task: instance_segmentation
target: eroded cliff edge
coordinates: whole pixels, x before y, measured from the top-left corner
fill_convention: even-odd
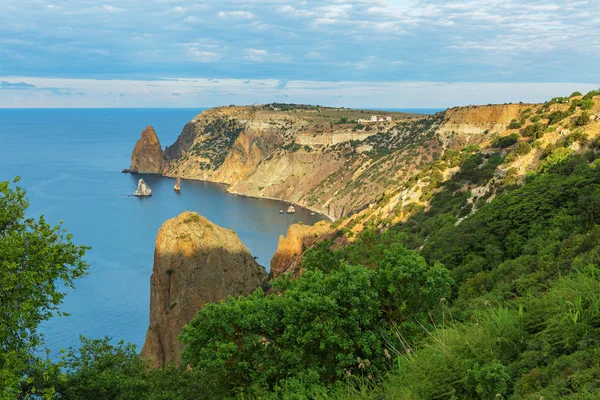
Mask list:
[[[204,111],[187,124],[175,143],[165,149],[163,172],[165,176],[204,180],[227,184],[231,193],[255,197],[281,199],[317,211],[336,219],[353,214],[379,201],[388,189],[400,184],[420,169],[420,165],[432,161],[447,149],[459,149],[471,144],[481,144],[505,132],[513,119],[518,119],[522,111],[531,105],[507,105],[453,108],[433,115],[390,113],[391,121],[366,122],[372,115],[383,116],[383,112],[299,105],[287,105],[283,108],[268,105],[241,107],[219,107]],[[144,159],[135,147],[133,158]]]
[[[568,98],[557,98],[542,104],[513,104],[455,107],[432,115],[390,114],[391,121],[363,121],[381,113],[376,111],[287,104],[277,104],[242,107],[220,107],[204,111],[187,124],[176,142],[165,150],[165,175],[229,184],[228,192],[247,196],[280,199],[320,212],[336,220],[329,233],[349,239],[367,226],[383,229],[405,220],[415,213],[429,210],[433,198],[443,190],[446,182],[457,181],[450,196],[467,196],[467,205],[456,214],[457,223],[503,191],[503,186],[521,182],[527,173],[540,167],[546,158],[557,152],[583,152],[591,150],[600,133],[600,103],[597,95],[586,98],[575,95]],[[297,238],[284,245],[272,272],[295,270],[294,258],[284,247],[293,242],[297,253]],[[291,232],[292,238],[304,235]]]
[[[159,230],[156,241],[153,270],[151,278],[150,323],[141,355],[151,360],[152,367],[162,367],[172,361],[178,364],[183,346],[177,339],[183,328],[205,304],[223,300],[230,296],[248,295],[261,285],[268,277],[265,269],[256,262],[248,250],[232,230],[222,228],[196,213],[184,212],[177,217],[166,221]]]

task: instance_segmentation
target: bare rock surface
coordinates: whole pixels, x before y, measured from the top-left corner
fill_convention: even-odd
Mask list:
[[[137,142],[131,156],[131,166],[129,170],[131,173],[150,174],[162,174],[165,170],[166,165],[164,159],[163,151],[160,142],[154,129],[152,126],[148,126],[141,132],[141,137]]]
[[[305,248],[307,248],[317,239],[331,230],[329,221],[321,221],[312,226],[300,224],[294,224],[289,227],[286,236],[280,236],[277,250],[271,260],[270,267],[270,274],[274,279],[284,273],[291,273],[295,276],[301,272],[298,267],[297,262],[300,258]]]
[[[232,230],[222,228],[196,213],[184,212],[177,217],[166,221],[159,230],[156,241],[153,270],[151,278],[150,323],[141,355],[151,360],[151,366],[162,367],[173,361],[178,365],[183,347],[177,338],[186,324],[208,303],[218,302],[232,296],[248,295],[265,282],[268,276],[264,268],[258,264],[248,250]]]
[[[139,179],[138,184],[137,190],[135,191],[133,195],[136,196],[150,196],[152,195],[152,191],[148,185],[147,185],[143,179]]]

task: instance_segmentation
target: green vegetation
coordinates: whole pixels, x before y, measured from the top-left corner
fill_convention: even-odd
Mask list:
[[[590,121],[590,113],[586,111],[583,111],[576,120],[575,122],[575,126],[582,126],[587,125]]]
[[[505,148],[511,146],[519,141],[519,134],[514,133],[508,136],[499,137],[494,140],[492,144],[492,147],[499,148]]]
[[[200,169],[209,169],[207,170],[217,169],[223,164],[228,153],[244,128],[234,119],[229,119],[224,117],[216,119],[207,124],[202,130],[203,140],[196,143],[190,150],[191,154],[205,158],[209,160],[208,162],[202,161],[199,164]]]
[[[524,137],[529,137],[535,139],[540,139],[544,134],[546,130],[546,126],[545,126],[538,122],[535,123],[531,125],[529,125],[521,130],[521,135]]]
[[[572,111],[555,111],[551,113],[550,113],[548,117],[548,121],[549,125],[553,125],[572,115]]]
[[[522,123],[519,121],[515,119],[513,119],[508,126],[509,129],[518,129],[522,127]]]
[[[313,380],[322,384],[330,383],[343,378],[347,372],[355,373],[364,368],[372,375],[381,375],[388,369],[389,361],[385,354],[385,344],[397,343],[394,327],[402,330],[410,339],[422,328],[413,321],[426,320],[429,313],[435,312],[440,298],[449,294],[450,280],[447,271],[438,264],[430,266],[418,255],[402,247],[394,237],[386,237],[381,241],[390,243],[389,247],[380,245],[380,238],[367,232],[357,244],[336,253],[323,245],[314,250],[303,263],[307,270],[298,280],[280,279],[273,283],[274,292],[266,297],[261,289],[247,297],[231,298],[220,304],[207,305],[184,330],[181,339],[186,346],[182,355],[184,362],[210,378],[210,384],[217,388],[228,388],[231,393],[240,388],[271,390],[280,382],[289,378]]]
[[[5,181],[0,183],[0,362],[0,398],[15,398],[19,385],[27,383],[27,371],[31,366],[43,362],[37,359],[36,349],[43,343],[37,329],[41,323],[58,314],[58,308],[66,294],[59,287],[72,288],[75,280],[83,276],[87,270],[87,264],[81,260],[88,248],[74,245],[71,241],[72,237],[60,225],[52,226],[47,223],[43,216],[36,220],[25,216],[29,204],[25,197],[25,191]],[[20,178],[16,178],[12,184],[17,184]]]
[[[183,221],[183,223],[197,222],[200,220],[200,216],[196,213],[190,213]]]
[[[394,212],[410,216],[395,226],[370,214],[343,227],[350,219],[344,216],[331,226],[339,231],[306,251],[301,264],[304,272],[294,280],[285,275],[248,296],[230,299],[201,309],[179,337],[185,345],[182,366],[151,370],[130,344],[82,338],[80,349],[68,349],[56,362],[41,357],[43,345],[35,328],[55,312],[64,295],[56,290],[57,284],[71,286],[88,268],[82,260],[86,247],[76,247],[61,227],[51,227],[43,220],[25,219],[27,203],[22,190],[6,182],[0,183],[0,251],[1,313],[0,398],[205,399],[593,399],[600,398],[600,180],[599,140],[591,144],[583,128],[544,146],[538,138],[555,127],[544,124],[546,110],[532,117],[530,108],[520,115],[532,124],[514,120],[521,132],[494,138],[493,147],[512,150],[484,154],[476,144],[443,152],[436,144],[435,130],[441,120],[440,115],[397,124],[394,136],[382,131],[364,141],[374,147],[368,155],[371,170],[365,173],[365,182],[348,190],[358,190],[376,181],[388,186],[387,173],[409,162],[420,168],[393,190],[379,191],[378,205],[386,204],[400,190],[421,182],[423,200],[400,202]],[[568,127],[583,125],[591,120],[587,101],[599,93],[595,91],[582,99],[556,98],[545,105],[570,103],[574,110],[549,112],[547,124],[556,124],[580,111]],[[354,143],[344,143],[330,150],[339,157],[349,157],[344,168],[322,180],[320,187],[333,187],[342,175],[355,173]],[[540,157],[540,165],[519,184],[517,169],[504,165],[535,150]],[[340,247],[351,234],[349,229],[359,223],[368,228]],[[425,146],[437,155],[425,159],[419,149]],[[576,154],[574,143],[589,146],[584,154]],[[446,181],[444,171],[453,167],[459,170]],[[300,151],[302,147],[292,141],[287,151]],[[231,131],[238,128],[225,121]]]

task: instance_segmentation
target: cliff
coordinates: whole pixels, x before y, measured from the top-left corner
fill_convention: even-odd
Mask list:
[[[153,270],[151,278],[150,323],[141,355],[151,360],[151,366],[162,367],[173,361],[178,365],[183,347],[177,339],[182,329],[205,304],[223,300],[230,296],[249,295],[267,279],[267,273],[255,260],[233,231],[219,227],[197,213],[185,212],[177,217],[166,221],[159,230],[156,241]]]
[[[161,174],[165,172],[165,164],[162,147],[154,129],[152,126],[148,126],[142,131],[140,140],[138,140],[132,153],[130,171],[131,173],[150,174]]]
[[[296,275],[301,273],[300,267],[297,262],[301,257],[305,249],[309,248],[318,239],[331,230],[331,223],[327,221],[321,221],[313,226],[300,224],[294,224],[289,227],[286,236],[280,236],[276,253],[272,257],[270,265],[270,273],[271,277],[275,278],[285,273]]]
[[[459,221],[504,190],[503,186],[523,180],[526,174],[539,168],[555,148],[567,146],[563,152],[589,152],[600,132],[600,96],[555,99],[543,104],[512,104],[456,107],[431,115],[391,113],[392,121],[365,122],[375,111],[288,104],[277,104],[243,107],[220,107],[204,111],[187,124],[176,142],[165,150],[164,175],[226,183],[229,192],[247,196],[280,199],[326,214],[336,221],[331,230],[344,233],[348,240],[369,225],[382,229],[403,221],[419,210],[428,210],[432,199],[441,191],[445,183],[457,180],[456,193],[468,193],[467,207],[457,214]],[[279,252],[273,268],[275,274],[295,269],[294,258]],[[471,174],[478,179],[464,180],[466,160]],[[297,242],[292,253],[297,252]]]

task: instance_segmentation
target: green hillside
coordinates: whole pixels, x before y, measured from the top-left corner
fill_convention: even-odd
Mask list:
[[[504,178],[492,184],[500,164],[518,161],[518,150],[482,152],[475,148],[444,155],[443,161],[459,169],[449,180],[436,179],[427,207],[416,207],[405,220],[389,222],[383,230],[381,220],[363,221],[367,228],[343,247],[335,240],[349,233],[348,227],[341,227],[337,234],[307,250],[301,264],[306,271],[295,280],[284,275],[251,295],[208,305],[197,314],[180,337],[185,346],[182,366],[158,370],[148,368],[133,346],[108,340],[82,340],[81,348],[68,350],[59,362],[50,362],[40,355],[35,329],[46,314],[34,314],[28,326],[15,319],[11,330],[0,330],[4,353],[0,358],[0,377],[3,385],[2,398],[125,399],[347,399],[600,399],[600,143],[573,136],[576,132],[553,143],[523,180]],[[7,250],[26,225],[19,232],[7,220],[23,220],[23,193],[6,183],[2,186],[0,222],[0,256],[17,257]],[[69,237],[55,237],[44,224],[41,235],[50,235],[47,246],[55,240],[63,244],[53,248],[58,263],[73,266],[56,272],[70,283],[86,269],[79,261],[85,249],[71,246]],[[494,189],[474,200],[468,188],[487,186]],[[50,309],[61,301],[49,294],[42,306]],[[2,303],[2,320],[14,314]],[[32,346],[24,346],[14,335],[22,335]],[[0,275],[4,286],[10,275]],[[36,284],[22,290],[37,291]],[[572,146],[578,140],[582,144],[574,151]]]

